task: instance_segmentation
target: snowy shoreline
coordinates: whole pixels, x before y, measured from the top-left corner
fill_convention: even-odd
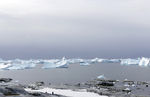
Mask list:
[[[86,92],[85,88],[84,90],[75,91],[67,89],[58,89],[48,88],[49,87],[37,90],[27,89],[29,88],[25,89],[27,92],[32,92],[32,93],[36,92],[49,93],[49,94],[56,93],[56,94],[65,96],[70,97],[109,97],[107,96],[102,96],[95,93],[90,92]]]
[[[149,97],[150,95],[149,93],[150,89],[150,82],[140,81],[134,81],[126,79],[122,81],[117,80],[103,79],[97,79],[93,80],[83,83],[73,84],[69,84],[55,85],[51,84],[48,86],[43,82],[37,82],[30,84],[23,84],[13,83],[11,78],[0,78],[0,97],[5,97],[9,96],[10,97],[14,97],[14,95],[16,95],[15,97],[138,97],[140,96],[145,97]]]

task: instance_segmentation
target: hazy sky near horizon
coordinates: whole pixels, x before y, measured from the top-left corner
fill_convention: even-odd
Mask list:
[[[76,57],[91,58],[96,57],[109,58],[132,57],[142,57],[140,56],[150,57],[150,44],[149,46],[150,38],[150,11],[149,0],[1,0],[0,3],[0,57],[9,59],[14,58],[59,58],[63,56],[70,57]]]

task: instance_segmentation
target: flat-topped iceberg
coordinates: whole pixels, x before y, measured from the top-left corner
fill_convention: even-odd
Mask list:
[[[143,58],[133,59],[121,59],[121,65],[136,65],[144,67],[143,66],[145,67],[150,66],[150,59],[148,58],[141,57]]]
[[[99,59],[99,62],[104,63],[120,63],[120,59]]]
[[[77,64],[83,61],[84,60],[79,58],[76,58],[72,59],[67,59],[68,63],[71,64]]]
[[[80,63],[81,66],[86,66],[90,65],[90,63],[85,61],[81,62]]]
[[[138,65],[140,61],[139,57],[138,59],[121,59],[121,63],[119,64],[124,65]]]
[[[36,65],[37,64],[29,63],[26,63],[22,64],[13,64],[10,66],[4,69],[11,70],[17,70],[30,69],[34,68]]]

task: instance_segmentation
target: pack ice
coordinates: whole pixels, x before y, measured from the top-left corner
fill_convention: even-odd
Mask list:
[[[37,66],[38,65],[42,65],[42,69],[57,68],[68,68],[69,66],[69,64],[80,64],[82,66],[86,66],[98,63],[120,63],[122,65],[135,65],[139,66],[146,67],[150,66],[150,59],[148,58],[143,57],[141,58],[133,59],[127,58],[129,59],[104,59],[100,58],[88,59],[75,58],[71,59],[67,59],[64,57],[61,59],[51,59],[45,60],[41,59],[33,60],[23,60],[19,59],[11,60],[2,60],[1,58],[0,63],[0,69],[3,70],[18,70],[27,69],[31,69]]]
[[[149,58],[141,57],[143,58],[133,59],[121,59],[121,65],[136,65],[144,67],[146,67],[150,66],[150,62]]]
[[[1,61],[0,64],[0,69],[7,70],[15,70],[28,69],[34,68],[37,64],[35,63],[33,62],[35,61],[29,60],[28,61],[22,60],[17,59],[15,60]]]

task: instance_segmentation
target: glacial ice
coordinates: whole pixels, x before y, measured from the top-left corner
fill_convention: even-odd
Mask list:
[[[138,59],[121,59],[121,63],[119,64],[124,65],[138,65],[140,61],[139,57]]]
[[[120,61],[120,59],[99,59],[99,62],[104,63],[119,63]]]
[[[143,58],[145,57],[134,59],[129,59],[131,58],[125,59],[103,59],[99,58],[89,59],[85,59],[77,58],[71,59],[67,59],[64,57],[61,59],[49,59],[45,60],[41,59],[33,60],[23,60],[19,59],[11,60],[2,60],[1,58],[0,63],[0,69],[3,70],[14,70],[27,69],[31,69],[35,67],[39,64],[43,66],[42,67],[43,69],[56,68],[68,68],[69,66],[69,64],[80,64],[82,66],[86,66],[91,65],[97,63],[120,63],[122,65],[135,65],[139,66],[146,67],[150,66],[150,59],[148,58]]]
[[[37,65],[33,63],[25,63],[21,64],[13,64],[7,68],[4,69],[11,70],[17,70],[30,69],[34,68],[36,66]]]
[[[150,60],[148,58],[144,58],[144,57],[140,60],[139,65],[140,66],[144,66],[145,67],[149,66]]]
[[[4,69],[9,67],[10,66],[12,65],[8,63],[0,63],[0,69]]]
[[[84,60],[79,58],[75,59],[76,58],[72,59],[69,59],[67,60],[69,64],[77,64],[83,61]]]
[[[66,59],[65,58],[64,56],[62,59],[63,60],[58,61],[54,60],[48,61],[50,62],[45,62],[43,68],[42,66],[43,69],[56,68],[68,68],[68,64],[69,65]]]
[[[150,64],[149,65],[150,61],[148,58],[141,57],[143,58],[133,59],[121,59],[121,65],[136,65],[144,67],[148,67]]]
[[[81,66],[86,66],[90,65],[89,62],[83,62],[85,61],[81,62],[80,63]]]
[[[95,59],[91,59],[91,63],[98,63],[99,62],[99,58],[93,58]]]
[[[98,79],[105,79],[107,78],[103,75],[101,75],[96,78]]]

